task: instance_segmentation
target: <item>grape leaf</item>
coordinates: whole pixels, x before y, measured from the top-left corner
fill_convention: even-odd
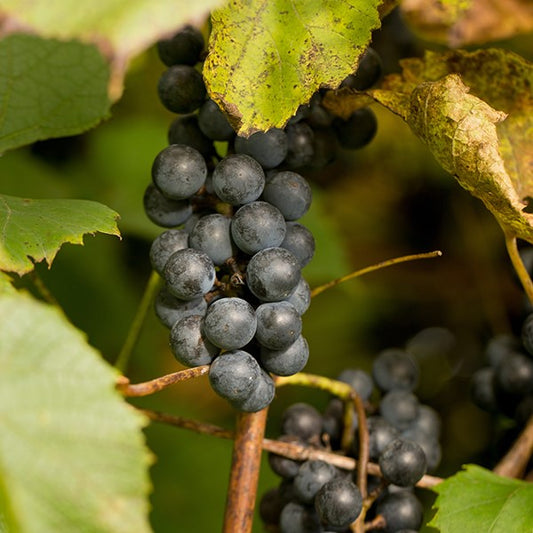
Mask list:
[[[142,533],[150,531],[147,518],[148,507],[147,496],[149,485],[147,471],[150,460],[141,431],[146,420],[129,408],[115,389],[116,372],[106,365],[95,350],[89,346],[79,331],[69,324],[58,309],[36,301],[29,296],[18,293],[13,295],[0,295],[0,499],[0,522],[6,524],[7,530],[18,533],[83,531],[89,533]]]
[[[75,134],[93,127],[107,115],[110,104],[107,95],[108,69],[104,60],[96,48],[76,42],[64,42],[43,39],[33,35],[11,35],[0,41],[0,117],[0,152],[42,139]]]
[[[528,0],[402,0],[402,13],[413,29],[423,37],[431,41],[446,44],[452,47],[483,43],[512,37],[518,34],[529,32],[533,30],[533,3]]]
[[[529,197],[533,197],[533,95],[530,90],[533,83],[533,65],[511,52],[487,49],[474,52],[454,51],[443,54],[427,53],[424,59],[410,59],[402,63],[403,71],[401,75],[391,75],[384,80],[382,87],[368,92],[378,101],[405,119],[412,129],[428,146],[443,168],[453,174],[464,188],[484,202],[506,232],[533,243],[533,215],[524,211]]]
[[[533,531],[533,515],[530,511],[533,507],[533,484],[519,480],[502,477],[475,465],[466,465],[464,470],[435,486],[433,490],[438,493],[434,506],[437,510],[436,514],[428,525],[439,529],[440,533],[454,533],[461,532],[468,533],[489,532],[493,533],[526,532]]]
[[[31,259],[36,262],[45,260],[50,266],[62,243],[83,244],[83,234],[98,232],[121,236],[115,223],[119,215],[101,203],[83,200],[74,200],[26,199],[4,195],[0,195],[0,269],[22,275],[34,269]]]
[[[7,26],[27,29],[44,37],[61,39],[78,39],[83,42],[97,45],[103,56],[109,60],[111,66],[110,93],[113,100],[117,99],[122,91],[123,76],[130,59],[144,50],[164,36],[171,34],[187,22],[195,20],[199,22],[208,14],[209,10],[221,4],[222,0],[199,0],[192,2],[185,0],[138,0],[134,2],[127,0],[107,0],[103,2],[80,2],[76,0],[56,0],[52,2],[44,2],[40,0],[0,0],[0,17]]]
[[[378,0],[352,0],[341,2],[334,0],[234,0],[212,14],[212,29],[208,56],[204,65],[204,75],[210,96],[231,116],[234,126],[240,135],[247,136],[256,131],[283,126],[296,111],[299,105],[307,102],[319,87],[337,87],[345,77],[356,70],[359,57],[370,41],[371,31],[379,27]]]

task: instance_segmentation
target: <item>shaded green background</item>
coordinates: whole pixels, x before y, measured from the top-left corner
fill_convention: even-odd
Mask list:
[[[524,313],[522,294],[506,258],[502,234],[491,216],[436,165],[431,157],[400,120],[375,106],[379,122],[378,136],[366,149],[353,153],[344,152],[336,163],[309,177],[314,185],[315,203],[303,222],[314,230],[318,253],[306,273],[312,287],[353,270],[399,255],[441,249],[443,258],[397,266],[351,282],[319,295],[304,318],[304,332],[311,346],[311,358],[306,371],[334,376],[349,365],[370,369],[372,358],[382,348],[401,346],[421,328],[438,325],[450,328],[458,339],[453,353],[421,361],[424,373],[419,391],[422,400],[438,408],[444,418],[444,460],[437,474],[449,475],[467,461],[490,466],[500,452],[491,419],[468,401],[468,377],[483,363],[482,348],[492,333],[516,330]],[[112,108],[112,119],[83,136],[36,145],[6,154],[0,159],[0,186],[2,193],[36,197],[73,197],[101,201],[121,214],[122,241],[108,236],[85,237],[85,248],[64,245],[51,270],[40,264],[36,269],[75,325],[87,332],[90,341],[112,362],[118,353],[149,274],[148,252],[151,239],[161,232],[146,219],[141,205],[153,158],[166,145],[166,131],[172,117],[157,101],[156,85],[163,68],[152,49],[135,61],[129,74],[123,99]],[[154,486],[151,518],[155,533],[219,531],[222,522],[232,443],[155,424],[146,429],[148,443],[157,459],[151,471]],[[210,390],[205,377],[134,403],[231,428],[235,413]],[[167,331],[150,314],[127,374],[135,382],[180,369],[167,347]],[[396,28],[392,17],[385,32],[376,37],[376,46],[383,51],[387,70],[394,70],[399,52],[408,55],[421,51],[420,43]],[[326,394],[301,389],[281,390],[270,410],[268,435],[277,435],[281,413],[293,401],[309,401],[321,409],[328,402]],[[523,38],[501,44],[526,56],[532,39]],[[260,492],[278,482],[268,468],[261,469]]]

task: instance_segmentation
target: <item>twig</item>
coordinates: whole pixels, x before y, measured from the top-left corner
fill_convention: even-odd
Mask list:
[[[518,478],[522,477],[533,452],[533,416],[531,416],[528,421],[525,427],[511,448],[495,467],[493,471],[497,474],[505,477]]]
[[[311,292],[311,297],[314,297],[326,290],[335,286],[341,283],[374,271],[401,263],[416,260],[433,258],[442,256],[442,252],[438,250],[430,252],[410,255],[390,259],[364,268],[353,272],[345,276],[336,279],[315,288]]]
[[[206,374],[209,370],[209,365],[198,366],[159,377],[149,381],[135,384],[130,384],[129,379],[121,375],[117,380],[116,387],[125,397],[140,397],[150,395],[160,391],[178,382],[196,378]]]
[[[505,240],[507,251],[513,265],[515,271],[523,287],[530,302],[533,304],[533,283],[529,274],[524,265],[518,250],[516,236],[506,233],[505,234]]]
[[[252,529],[254,511],[259,475],[262,447],[268,408],[255,413],[238,413],[236,433],[233,449],[232,463],[224,521],[223,533],[250,533]]]
[[[359,451],[357,465],[357,485],[364,500],[367,495],[367,470],[369,459],[369,438],[365,412],[363,403],[359,395],[352,390],[351,396],[358,418]],[[364,506],[355,523],[354,528],[355,533],[364,533],[366,510]]]
[[[364,525],[363,531],[369,531],[377,529],[382,529],[386,527],[386,522],[383,516],[381,515],[377,515],[373,520],[365,524]]]
[[[129,330],[125,341],[114,365],[118,370],[124,373],[126,369],[134,347],[139,337],[142,326],[148,310],[149,309],[155,292],[159,286],[160,278],[156,271],[152,271],[146,286],[140,303],[137,309],[136,313]]]
[[[296,461],[321,460],[348,471],[353,471],[356,467],[356,459],[299,444],[280,441],[264,438],[262,444],[263,450],[283,456]],[[231,431],[209,424],[201,423],[197,421],[146,409],[135,408],[154,421],[165,423],[172,426],[190,430],[198,433],[231,440],[235,435]],[[416,486],[422,488],[430,489],[445,480],[436,476],[425,475],[419,481]],[[372,475],[382,477],[379,465],[369,462],[367,466],[367,472]]]

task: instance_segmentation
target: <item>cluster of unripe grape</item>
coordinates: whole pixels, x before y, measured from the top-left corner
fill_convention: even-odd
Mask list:
[[[320,105],[318,92],[314,103],[302,107],[286,128],[255,133],[248,138],[237,136],[224,114],[215,102],[207,98],[202,74],[194,67],[203,57],[204,40],[198,29],[188,26],[169,39],[159,42],[158,49],[161,60],[169,67],[161,76],[158,87],[159,99],[168,110],[180,114],[171,124],[168,135],[169,145],[157,155],[152,167],[152,181],[144,195],[145,212],[154,223],[167,229],[154,240],[150,252],[152,267],[164,278],[165,286],[156,299],[156,314],[170,330],[170,346],[177,360],[188,367],[210,364],[209,378],[213,389],[238,409],[253,412],[266,407],[274,397],[274,384],[269,373],[285,376],[299,372],[306,364],[309,354],[308,344],[302,334],[302,317],[310,303],[310,289],[300,271],[314,256],[315,243],[311,232],[297,220],[311,207],[311,189],[307,181],[293,169],[312,164],[318,152],[311,123],[322,129],[337,124],[347,134],[342,121],[337,121]],[[345,82],[358,85],[355,76]]]
[[[478,370],[473,374],[471,382],[471,396],[474,403],[482,409],[490,413],[498,413],[515,420],[518,424],[523,425],[533,414],[533,314],[529,314],[525,319],[522,325],[520,338],[509,334],[503,334],[495,336],[489,340],[485,348],[485,354],[488,365]]]
[[[373,363],[372,376],[359,369],[347,369],[338,376],[338,380],[348,383],[364,402],[367,419],[369,458],[380,465],[382,478],[369,475],[367,479],[369,495],[374,494],[375,499],[365,518],[369,520],[381,515],[383,530],[390,533],[418,531],[423,521],[423,508],[412,489],[427,471],[435,470],[440,461],[440,417],[430,406],[421,405],[413,393],[418,381],[419,370],[416,361],[407,351],[400,349],[389,349],[379,353]],[[280,485],[264,494],[260,506],[262,519],[274,531],[278,530],[282,533],[315,533],[329,531],[349,531],[349,526],[361,514],[363,499],[357,485],[355,476],[321,460],[310,460],[299,462],[270,453],[269,462],[272,470],[283,478]],[[298,403],[291,406],[282,414],[281,439],[315,448],[352,455],[357,459],[359,448],[358,420],[356,416],[349,430],[352,434],[352,447],[348,450],[340,450],[344,430],[344,403],[333,397],[322,414],[310,404]]]

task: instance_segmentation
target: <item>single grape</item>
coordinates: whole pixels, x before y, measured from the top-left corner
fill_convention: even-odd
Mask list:
[[[311,232],[304,226],[296,222],[287,222],[285,238],[279,246],[288,250],[297,258],[302,268],[308,264],[314,255],[315,249],[315,241]]]
[[[285,159],[288,149],[288,142],[287,137],[284,131],[276,127],[265,132],[257,132],[246,138],[237,136],[235,140],[235,151],[239,154],[245,154],[251,156],[265,168],[275,168]]]
[[[317,91],[311,98],[309,106],[309,110],[307,120],[310,125],[314,130],[315,135],[320,130],[329,128],[333,121],[334,117],[322,104],[322,95]]]
[[[302,315],[306,312],[310,305],[311,301],[311,291],[309,285],[305,279],[301,276],[300,280],[293,291],[290,295],[286,300],[287,301],[294,305],[299,314]]]
[[[181,319],[174,324],[170,332],[170,344],[171,350],[177,360],[184,365],[189,367],[193,367],[210,364],[220,350],[207,339],[202,331],[203,315],[191,315]]]
[[[188,233],[182,229],[172,229],[164,232],[154,239],[150,248],[149,257],[153,269],[163,276],[164,267],[170,255],[177,251],[188,247]]]
[[[366,146],[375,136],[377,129],[377,120],[373,111],[369,107],[364,107],[353,112],[347,120],[340,119],[335,119],[333,123],[336,134],[340,144],[345,148],[350,149],[357,149]]]
[[[157,44],[157,48],[160,59],[167,66],[182,64],[193,66],[199,61],[201,53],[204,47],[204,41],[202,33],[195,27],[188,25],[169,38],[160,40]]]
[[[337,378],[337,380],[346,383],[351,386],[363,401],[368,401],[373,391],[374,385],[372,379],[368,373],[359,369],[346,369],[341,372]]]
[[[261,519],[265,525],[275,526],[279,525],[281,512],[286,502],[281,497],[278,488],[272,488],[263,494],[259,503],[259,514]]]
[[[440,463],[442,456],[442,452],[441,447],[436,437],[432,435],[429,435],[417,427],[410,427],[403,431],[402,432],[400,438],[416,442],[422,449],[426,458],[427,470],[431,472],[435,470]]]
[[[203,297],[187,301],[181,300],[173,296],[164,288],[159,291],[154,303],[155,312],[160,321],[169,329],[179,320],[190,315],[204,315],[207,308],[207,303]]]
[[[206,96],[206,91],[202,76],[197,70],[190,66],[184,65],[174,65],[167,69],[161,76],[158,83],[158,94],[161,101],[165,108],[175,113],[182,114],[189,113],[200,107]]]
[[[399,436],[399,431],[382,417],[380,416],[371,416],[367,418],[367,423],[369,435],[369,456],[371,460],[377,460],[387,445]],[[354,440],[354,449],[357,454],[358,452],[358,436],[356,433]]]
[[[164,277],[168,291],[178,298],[185,300],[192,300],[206,294],[213,286],[215,279],[215,269],[213,263],[207,254],[191,248],[188,248],[178,251],[171,255],[166,264],[164,270]]]
[[[220,355],[211,363],[209,371],[209,380],[212,387],[217,394],[231,402],[244,401],[251,395],[261,379],[261,369],[255,358],[247,352],[239,350],[226,352]]]
[[[302,321],[299,314],[292,304],[285,301],[265,303],[257,307],[256,311],[257,321],[257,330],[255,336],[259,343],[263,346],[272,350],[284,350],[294,343],[299,336],[302,330]]]
[[[318,491],[322,488],[324,484],[333,479],[337,476],[337,469],[332,465],[320,460],[308,460],[301,465],[293,481],[295,493],[298,499],[302,502],[308,504],[312,503]]]
[[[220,214],[209,214],[200,218],[192,230],[190,234],[188,243],[190,247],[201,251],[207,254],[211,259],[215,265],[221,265],[235,254],[235,247],[231,238],[231,234],[230,229],[231,219]]]
[[[302,463],[303,462],[294,460],[272,453],[268,453],[268,459],[269,465],[273,472],[277,474],[277,475],[286,479],[291,479],[295,477],[298,472],[299,468]],[[296,437],[289,435],[283,435],[278,438],[279,441],[288,443],[299,444],[304,444],[301,440]]]
[[[263,195],[263,199],[278,208],[286,220],[292,221],[301,218],[308,210],[311,204],[312,196],[311,188],[306,180],[300,175],[291,171],[282,171],[273,175],[264,188]]]
[[[408,429],[419,431],[428,436],[438,440],[441,430],[441,420],[439,414],[432,407],[425,405],[419,405],[418,414],[415,420],[410,425]]]
[[[386,522],[385,533],[395,533],[399,530],[404,529],[412,529],[418,531],[422,524],[423,518],[423,509],[421,504],[414,494],[406,490],[388,494],[377,504],[376,510],[376,514],[383,516]]]
[[[231,402],[235,408],[245,412],[257,412],[267,407],[273,401],[275,394],[275,386],[273,381],[269,374],[262,369],[260,369],[260,375],[253,390],[249,396],[242,400],[235,400]]]
[[[506,334],[501,334],[495,336],[488,341],[485,350],[485,356],[488,362],[492,367],[496,367],[501,361],[511,353],[520,350],[520,342],[516,337]]]
[[[172,200],[165,197],[161,191],[156,188],[153,184],[149,184],[145,192],[143,201],[146,214],[153,223],[161,227],[170,228],[178,226],[184,223],[192,214],[192,206],[188,200]]]
[[[316,169],[322,169],[334,161],[338,151],[339,145],[336,135],[332,127],[329,127],[325,129],[314,130],[314,140],[313,144],[314,154],[309,166]]]
[[[382,69],[382,63],[379,55],[373,48],[368,47],[360,57],[358,67],[355,73],[350,75],[341,83],[340,88],[347,87],[356,90],[363,91],[368,89],[377,82],[381,75]]]
[[[375,382],[382,391],[387,391],[399,389],[411,391],[415,388],[418,382],[419,370],[417,363],[407,352],[399,349],[388,349],[381,352],[374,361],[372,369],[372,374]]]
[[[286,132],[288,144],[288,151],[284,163],[290,168],[297,169],[309,165],[313,159],[314,155],[314,133],[311,127],[306,122],[299,122],[291,124],[286,127]]]
[[[168,144],[178,144],[187,145],[195,149],[202,154],[204,158],[208,159],[213,155],[214,149],[212,141],[200,130],[198,123],[198,116],[195,114],[191,114],[177,117],[171,124],[168,131]]]
[[[205,333],[211,342],[222,349],[229,350],[234,350],[243,347],[250,342],[256,333],[257,323],[256,313],[251,305],[246,301],[240,298],[232,297],[227,297],[215,301],[208,308],[205,317],[204,329]]]
[[[520,353],[515,352],[510,354],[502,360],[495,370],[495,378],[496,382],[501,389],[509,394],[520,395],[524,395],[533,392],[533,363],[532,359]]]
[[[319,437],[322,430],[322,416],[312,405],[300,402],[291,405],[283,412],[281,428],[283,434],[296,436],[305,441],[310,439]]]
[[[248,263],[246,281],[249,288],[256,297],[263,301],[278,301],[286,299],[290,295],[297,285],[300,279],[300,265],[294,255],[286,249],[273,247],[264,249],[260,251],[253,256]]]
[[[225,114],[213,100],[207,100],[200,109],[198,116],[198,124],[202,132],[210,139],[220,141],[226,141],[230,140],[234,137],[235,133]]]
[[[473,403],[485,411],[490,412],[498,412],[498,407],[494,387],[494,368],[490,367],[484,367],[474,372],[471,378],[470,387],[470,396]]]
[[[361,493],[356,485],[349,479],[338,478],[331,480],[324,484],[317,493],[315,497],[314,505],[321,522],[327,527],[343,529],[347,528],[361,514],[363,501]]]
[[[400,430],[406,429],[418,416],[419,406],[419,402],[415,395],[408,391],[402,390],[392,390],[382,397],[380,404],[380,411],[382,416],[393,426]]]
[[[260,361],[263,367],[268,371],[280,376],[289,376],[301,371],[307,363],[309,356],[309,347],[305,338],[301,334],[291,345],[284,349],[280,350],[272,350],[261,346],[260,357]]]
[[[188,146],[175,144],[167,147],[158,154],[155,159],[152,168],[152,178],[154,183],[166,197],[175,200],[181,200],[189,198],[201,188],[205,181],[207,174],[207,167],[204,159],[198,151]]]
[[[320,533],[322,530],[320,526],[318,517],[315,512],[314,508],[302,505],[295,502],[289,502],[282,509],[280,517],[280,533]]]
[[[383,475],[386,481],[402,487],[410,487],[415,485],[421,478],[425,474],[427,465],[424,451],[416,442],[399,438],[392,441],[384,450],[379,458],[379,464]]]
[[[284,239],[286,232],[286,224],[282,214],[276,207],[266,202],[260,201],[254,201],[243,206],[235,213],[231,222],[231,234],[236,245],[244,252],[251,255],[266,248],[276,247],[280,245]]]
[[[522,341],[524,347],[530,355],[533,355],[533,312],[527,316],[522,325],[521,333],[521,337]]]
[[[213,187],[217,196],[223,201],[233,205],[245,204],[256,200],[262,193],[265,183],[265,177],[264,172],[260,164],[251,157],[244,154],[234,154],[226,157],[217,164],[213,173]]]

